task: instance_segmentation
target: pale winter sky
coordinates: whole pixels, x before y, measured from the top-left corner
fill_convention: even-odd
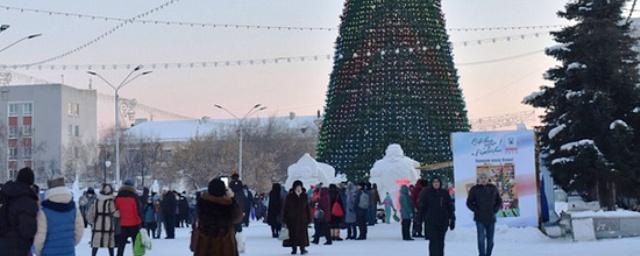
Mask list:
[[[329,59],[315,62],[218,68],[159,70],[133,83],[120,93],[125,97],[134,98],[143,103],[188,116],[197,117],[208,116],[219,118],[228,116],[213,108],[212,104],[220,104],[238,113],[243,112],[258,102],[269,107],[268,115],[284,115],[292,111],[300,115],[313,114],[323,106],[332,63]],[[90,47],[52,63],[60,64],[181,62],[327,54],[332,54],[337,31],[276,31],[233,29],[219,29],[158,25],[130,24]],[[344,0],[226,0],[206,1],[182,0],[147,17],[147,19],[190,21],[196,22],[294,26],[338,26]],[[541,53],[512,60],[482,65],[458,66],[461,83],[471,118],[508,113],[531,109],[519,103],[522,98],[546,82],[542,78],[542,73],[556,62]],[[78,46],[117,25],[113,22],[10,11],[0,8],[0,24],[10,24],[11,28],[0,35],[0,47],[31,33],[43,33],[42,37],[28,41],[0,54],[0,64],[15,64],[32,62],[51,57]],[[511,26],[567,24],[554,14],[568,1],[562,0],[442,0],[448,27]],[[161,4],[161,0],[114,0],[106,1],[68,0],[46,1],[0,0],[0,5],[129,18]],[[548,35],[538,37],[482,45],[454,46],[455,62],[461,63],[497,59],[539,50],[554,44]],[[18,72],[56,82],[60,81],[63,74],[65,83],[76,87],[87,88],[89,78],[85,71],[67,70],[19,70]],[[532,30],[512,30],[496,32],[451,32],[451,41],[456,42],[512,35],[531,34]],[[98,71],[115,82],[127,74],[125,70]],[[111,95],[111,90],[95,78],[93,84],[100,91]]]

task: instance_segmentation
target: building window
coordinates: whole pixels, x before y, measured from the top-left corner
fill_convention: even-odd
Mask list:
[[[18,177],[17,176],[18,171],[14,169],[10,169],[9,172],[9,176],[10,180],[14,180]]]
[[[9,116],[17,116],[19,114],[20,110],[20,106],[19,104],[11,103],[13,104],[9,104]]]
[[[15,147],[10,147],[8,151],[8,155],[10,160],[14,160],[17,159],[18,153],[18,149]]]
[[[9,136],[10,138],[14,138],[17,137],[18,133],[18,127],[14,126],[10,126],[9,129]]]
[[[80,136],[80,132],[79,127],[77,124],[75,127],[74,134],[77,138],[78,137]]]
[[[30,159],[32,155],[32,148],[30,147],[25,147],[24,149],[24,153],[23,157],[26,159]]]
[[[75,115],[78,116],[80,115],[80,106],[79,104],[75,104]]]
[[[67,112],[69,116],[79,116],[79,104],[75,103],[67,103]]]
[[[28,160],[30,161],[24,161],[24,166],[27,167],[32,168],[32,161]]]
[[[33,112],[33,107],[32,103],[26,103],[24,104],[23,105],[23,113],[21,114],[26,115],[31,115]]]

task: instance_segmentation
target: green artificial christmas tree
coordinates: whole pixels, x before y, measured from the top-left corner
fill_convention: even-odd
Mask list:
[[[365,181],[375,161],[383,157],[386,147],[392,143],[400,143],[406,155],[422,163],[433,163],[451,160],[450,137],[451,132],[467,131],[469,127],[465,105],[458,83],[458,77],[451,54],[451,49],[439,0],[346,0],[339,36],[336,41],[335,61],[327,95],[325,112],[318,145],[318,159],[335,167],[338,172],[346,173],[351,181]]]
[[[574,21],[575,25],[569,26],[557,32],[552,33],[559,45],[546,50],[547,54],[555,58],[563,64],[552,68],[545,73],[545,78],[554,82],[555,86],[542,86],[541,91],[536,92],[524,99],[524,103],[547,109],[543,118],[544,126],[541,133],[542,153],[545,159],[544,163],[550,170],[556,183],[562,186],[565,190],[578,192],[588,200],[599,200],[602,206],[610,209],[614,209],[616,195],[638,198],[640,193],[640,94],[637,53],[633,49],[637,44],[636,39],[630,35],[630,25],[621,15],[626,0],[579,0],[568,3],[564,11],[559,12],[559,16]]]

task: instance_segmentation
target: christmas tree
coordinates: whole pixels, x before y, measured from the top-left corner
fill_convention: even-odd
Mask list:
[[[450,133],[460,131],[467,131],[469,127],[465,105],[458,83],[458,76],[452,58],[451,49],[439,0],[347,0],[341,18],[340,34],[336,41],[335,61],[327,95],[325,113],[317,149],[319,160],[331,164],[338,171],[346,174],[351,181],[362,181],[366,179],[374,161],[383,157],[385,148],[392,143],[400,143],[406,155],[422,163],[435,163],[451,160]]]
[[[525,98],[524,103],[545,109],[541,139],[543,156],[546,156],[544,164],[550,169],[557,184],[570,191],[579,191],[587,200],[599,200],[602,206],[612,209],[615,204],[615,195],[632,196],[639,196],[640,166],[640,95],[637,54],[633,49],[636,45],[636,39],[630,36],[630,24],[621,16],[625,0],[579,0],[568,3],[565,10],[558,13],[560,17],[575,21],[575,25],[567,27],[558,32],[552,33],[559,45],[547,49],[546,53],[560,61],[562,65],[549,69],[545,74],[545,78],[554,82],[555,86],[542,86],[541,90]]]

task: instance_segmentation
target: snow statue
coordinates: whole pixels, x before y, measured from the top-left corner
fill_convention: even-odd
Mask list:
[[[284,185],[286,189],[290,189],[294,181],[298,180],[302,181],[305,187],[309,189],[311,185],[315,185],[319,183],[322,183],[326,185],[346,181],[346,177],[343,175],[338,175],[336,178],[335,170],[333,167],[327,164],[318,162],[307,153],[306,153],[295,163],[287,168],[287,179]]]
[[[384,198],[387,192],[394,198],[398,198],[400,186],[404,185],[415,184],[420,177],[419,169],[417,169],[420,165],[417,161],[405,156],[400,144],[390,144],[385,151],[385,156],[380,160],[376,161],[373,167],[370,171],[370,183],[377,184],[378,191],[380,198]],[[397,204],[397,199],[393,202]]]

